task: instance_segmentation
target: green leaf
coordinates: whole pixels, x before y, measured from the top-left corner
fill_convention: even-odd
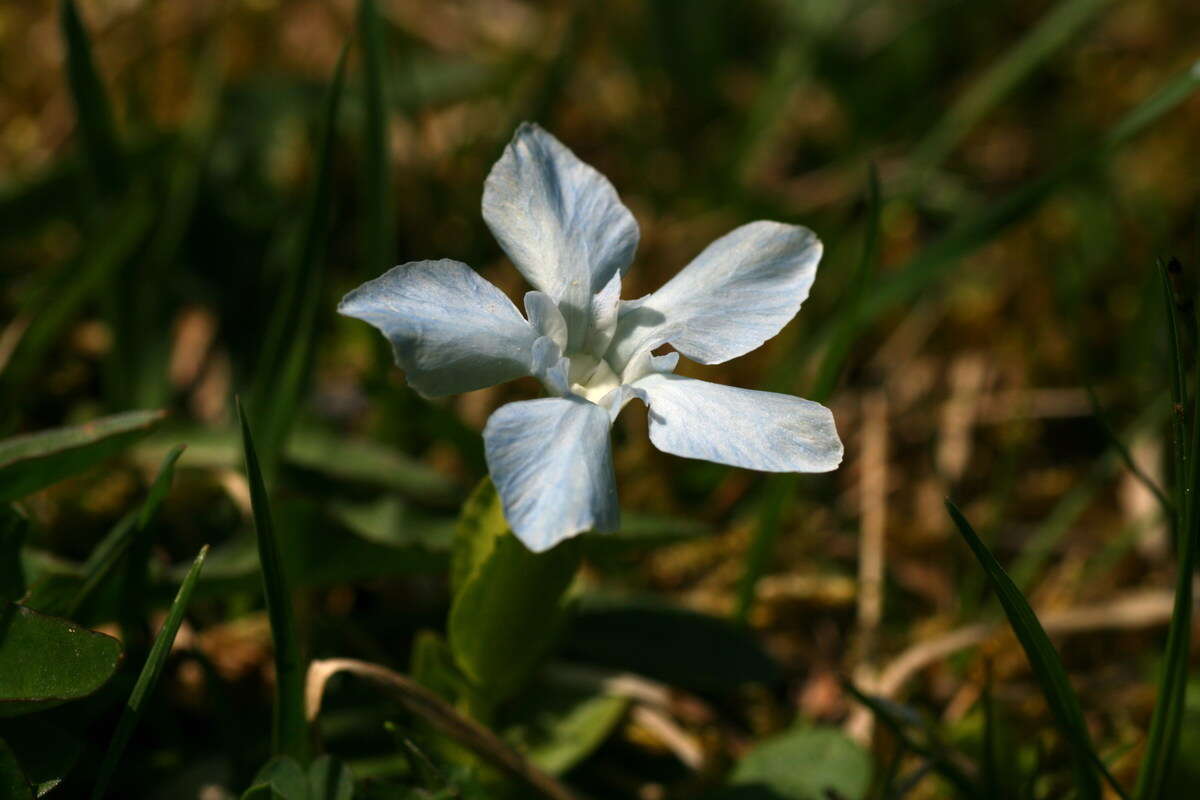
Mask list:
[[[101,766],[94,785],[92,796],[94,800],[102,797],[126,745],[143,712],[146,701],[157,682],[171,649],[208,551],[207,544],[199,552],[169,611],[165,621],[155,640],[120,719]]]
[[[26,779],[20,765],[10,747],[4,740],[0,738],[0,796],[8,800],[33,800],[34,796],[32,788]]]
[[[358,28],[362,48],[364,79],[362,95],[364,116],[363,137],[362,181],[364,189],[364,271],[373,276],[393,266],[394,235],[393,226],[393,206],[389,176],[388,137],[384,79],[385,71],[385,55],[384,32],[374,0],[360,0],[358,12]]]
[[[535,554],[518,541],[504,522],[499,498],[489,480],[482,483],[464,507],[455,556],[456,591],[448,620],[448,639],[457,665],[492,705],[501,702],[520,686],[548,651],[560,629],[565,610],[564,595],[573,578],[581,558],[577,540],[569,540],[544,553]]]
[[[92,694],[109,681],[121,661],[122,649],[119,641],[110,636],[80,628],[67,620],[45,615],[17,604],[8,604],[0,614],[0,716],[13,716],[51,707]]]
[[[456,704],[473,691],[454,661],[454,656],[444,638],[434,631],[423,630],[418,632],[414,640],[411,659],[411,674],[413,679],[451,703]]]
[[[569,653],[581,661],[646,675],[674,686],[699,692],[727,692],[747,684],[777,684],[781,676],[778,666],[747,629],[720,618],[673,607],[645,602],[605,602],[586,605],[575,614],[566,648]]]
[[[59,785],[78,760],[83,748],[83,742],[75,735],[45,721],[38,715],[9,720],[0,719],[0,737],[6,740],[16,756],[25,778],[31,786],[35,797],[41,797]],[[7,797],[1,790],[0,797]]]
[[[622,720],[629,705],[628,698],[540,684],[513,702],[518,718],[504,733],[504,738],[529,758],[536,766],[553,775],[561,775],[586,758],[608,738]]]
[[[1173,416],[1173,433],[1176,451],[1176,489],[1178,560],[1173,612],[1168,629],[1157,698],[1148,736],[1146,749],[1137,780],[1136,795],[1141,800],[1156,800],[1164,796],[1177,757],[1186,705],[1186,692],[1189,673],[1193,606],[1193,578],[1200,550],[1200,468],[1196,467],[1200,459],[1200,369],[1193,390],[1194,406],[1191,417],[1191,445],[1186,444],[1182,407],[1186,401],[1175,319],[1175,308],[1166,269],[1159,263],[1164,286],[1172,359],[1171,394],[1176,407]]]
[[[324,297],[321,263],[325,255],[330,225],[333,198],[332,171],[336,123],[344,84],[347,50],[343,47],[326,99],[319,137],[316,164],[316,182],[302,223],[300,248],[295,266],[287,272],[287,281],[280,292],[266,335],[252,393],[252,409],[261,434],[264,474],[273,477],[305,388],[313,354],[319,309]]]
[[[284,460],[287,465],[316,474],[327,482],[331,479],[362,486],[386,489],[417,500],[425,505],[458,507],[465,495],[459,484],[418,460],[380,443],[362,439],[352,439],[311,428],[301,428],[290,435],[284,450]],[[200,468],[232,467],[241,462],[240,432],[233,430],[211,430],[192,426],[180,427],[172,426],[136,445],[133,452],[142,461],[161,460],[175,441],[187,441],[189,463]]]
[[[864,749],[837,729],[798,725],[790,730],[765,740],[750,751],[735,767],[729,781],[735,791],[716,794],[713,800],[727,796],[731,799],[738,796],[737,786],[764,790],[762,797],[776,797],[780,800],[826,800],[830,797],[859,800],[865,797],[871,779],[872,763],[870,756]]]
[[[187,446],[180,444],[173,447],[165,456],[153,483],[137,514],[135,532],[122,589],[122,613],[127,625],[131,619],[140,618],[147,592],[148,574],[148,564],[152,547],[151,525],[159,509],[169,493],[173,482],[175,466]]]
[[[309,787],[309,799],[314,800],[352,800],[354,793],[353,777],[347,767],[341,762],[326,754],[319,757],[311,764],[308,771]]]
[[[496,540],[506,533],[508,529],[501,504],[494,486],[489,478],[485,478],[476,487],[464,504],[457,522],[451,563],[451,592],[457,595],[480,568],[494,549]]]
[[[87,599],[120,562],[132,543],[136,529],[136,514],[131,512],[123,517],[92,551],[80,571],[81,582],[77,585],[73,581],[41,580],[32,587],[28,596],[23,600],[24,604],[43,613],[71,618],[75,618]]]
[[[282,549],[273,525],[268,497],[256,453],[249,424],[239,400],[238,413],[242,431],[246,474],[248,479],[267,606],[274,646],[276,681],[272,732],[273,750],[278,754],[290,756],[302,762],[307,760],[309,745],[304,699],[305,663],[301,651],[292,605],[292,594],[280,554]]]
[[[82,583],[71,593],[69,584],[56,581],[43,581],[34,586],[24,603],[30,607],[48,614],[75,618],[95,591],[116,568],[128,551],[136,544],[148,554],[150,543],[144,533],[169,489],[175,464],[183,449],[181,444],[168,454],[146,498],[139,509],[125,515],[93,550],[81,569]]]
[[[107,94],[93,59],[90,42],[73,0],[62,0],[60,7],[60,24],[67,51],[67,73],[86,159],[100,187],[108,192],[122,188],[125,179],[122,164],[123,159]]]
[[[1061,733],[1071,748],[1073,760],[1076,790],[1082,798],[1100,798],[1100,785],[1093,766],[1100,763],[1095,754],[1076,696],[1056,651],[1028,603],[956,506],[948,499],[945,506],[964,539],[983,568],[1027,657]]]
[[[25,594],[26,588],[25,576],[20,557],[21,549],[27,534],[29,525],[28,519],[14,507],[10,505],[0,505],[0,604],[18,600]]]
[[[287,756],[277,756],[261,768],[250,787],[242,796],[242,800],[310,800],[308,776],[296,760]]]
[[[10,438],[0,442],[0,502],[6,502],[23,497],[91,467],[119,452],[147,433],[165,417],[164,411],[133,411],[102,418],[77,426],[49,430]]]

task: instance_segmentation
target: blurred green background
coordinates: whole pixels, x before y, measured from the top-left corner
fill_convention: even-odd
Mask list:
[[[1170,609],[1173,552],[1153,496],[1127,462],[1163,485],[1169,409],[1165,337],[1154,259],[1178,256],[1188,286],[1200,268],[1200,99],[1196,99],[1200,6],[1190,0],[847,0],[614,0],[608,3],[378,0],[379,27],[363,26],[353,1],[79,2],[101,82],[67,53],[57,3],[21,0],[0,5],[0,431],[8,436],[136,408],[166,408],[169,418],[122,456],[23,501],[33,527],[23,559],[30,579],[68,581],[101,537],[139,499],[171,444],[188,443],[155,531],[148,607],[163,608],[200,545],[214,547],[154,705],[135,734],[114,796],[192,797],[201,783],[241,789],[268,755],[271,660],[232,397],[246,400],[271,482],[309,653],[363,658],[406,669],[417,630],[442,627],[448,601],[445,573],[456,508],[485,471],[479,433],[492,409],[539,393],[532,379],[431,403],[414,395],[375,330],[334,314],[341,294],[398,262],[458,258],[517,298],[525,288],[481,221],[482,179],[521,120],[537,121],[611,179],[643,231],[624,295],[635,298],[660,286],[716,236],[756,218],[807,225],[826,243],[818,281],[796,320],[759,351],[716,368],[680,364],[687,376],[821,399],[833,408],[848,456],[836,474],[789,480],[674,458],[652,449],[641,407],[632,403],[613,429],[625,529],[610,540],[589,536],[580,612],[555,657],[638,673],[700,697],[672,704],[657,722],[631,714],[569,776],[594,797],[701,797],[756,743],[798,719],[872,742],[872,720],[840,684],[844,677],[935,722],[959,748],[977,747],[983,693],[998,697],[1014,740],[1048,713],[976,567],[941,509],[945,495],[960,503],[1054,634],[1100,749],[1129,783],[1153,703],[1152,682]],[[381,725],[399,712],[347,687],[322,722],[325,743],[381,791],[411,769]],[[1041,797],[1060,797],[1061,742],[1046,732],[1011,747]],[[337,60],[348,41],[344,91],[328,142],[320,133]],[[83,763],[98,761],[113,715],[101,709],[83,730]],[[79,622],[113,631],[115,588],[80,611]],[[655,649],[679,608],[699,614],[695,636]],[[911,797],[948,796],[935,776],[914,782]],[[746,618],[754,636],[703,625],[727,617]],[[890,746],[874,736],[880,771]]]

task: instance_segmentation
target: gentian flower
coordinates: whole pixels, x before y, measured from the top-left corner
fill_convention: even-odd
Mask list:
[[[482,217],[512,262],[534,288],[524,295],[524,317],[504,293],[462,262],[447,260],[410,262],[394,268],[345,295],[338,312],[373,324],[388,338],[411,387],[428,398],[476,390],[522,376],[537,376],[552,396],[504,405],[491,415],[484,430],[486,460],[511,530],[536,553],[584,531],[614,531],[619,515],[609,430],[622,407],[635,398],[649,407],[649,438],[659,450],[680,456],[768,472],[821,472],[835,469],[844,454],[831,412],[820,404],[787,395],[734,388],[674,374],[680,354],[701,364],[719,364],[756,349],[792,319],[809,293],[823,246],[808,228],[768,221],[747,223],[716,240],[659,290],[635,300],[619,300],[621,281],[632,261],[639,239],[639,227],[609,181],[539,126],[523,123],[485,181]],[[656,356],[653,351],[668,343],[675,351]]]

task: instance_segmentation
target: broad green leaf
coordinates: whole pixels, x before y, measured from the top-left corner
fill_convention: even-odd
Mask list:
[[[723,619],[669,606],[640,602],[604,602],[586,605],[575,614],[566,646],[567,651],[581,661],[645,675],[675,686],[700,692],[727,692],[746,684],[776,684],[780,678],[779,668],[748,629]]]
[[[1095,754],[1076,696],[1056,651],[1026,600],[956,506],[947,499],[946,507],[956,526],[984,570],[1027,657],[1061,733],[1067,741],[1072,751],[1076,790],[1082,798],[1099,798],[1102,794],[1094,766],[1100,763]]]
[[[389,494],[372,501],[360,503],[337,501],[330,503],[325,510],[337,522],[367,542],[395,549],[419,546],[435,551],[449,553],[453,545],[455,528],[453,520],[418,513],[401,499]]]
[[[85,156],[100,187],[107,191],[119,190],[125,183],[122,152],[120,148],[107,93],[92,57],[90,41],[78,13],[74,0],[62,0],[60,7],[60,24],[66,45],[68,78]]]
[[[165,664],[207,554],[208,549],[205,545],[200,551],[179,591],[157,636],[123,712],[100,768],[92,793],[93,800],[99,800],[103,795],[126,745],[143,712],[146,701],[153,689]]]
[[[452,704],[456,704],[466,695],[472,691],[465,678],[455,663],[453,655],[446,640],[439,634],[433,631],[424,630],[417,633],[413,645],[411,660],[411,674],[414,680],[436,693]]]
[[[296,760],[287,756],[277,756],[264,765],[257,774],[251,786],[242,796],[242,800],[310,800],[308,775]]]
[[[319,757],[310,765],[308,772],[310,800],[352,800],[354,793],[354,781],[349,769],[341,762],[326,754]]]
[[[502,507],[494,486],[489,478],[484,478],[465,501],[457,522],[452,556],[451,575],[451,589],[454,594],[459,593],[470,578],[474,576],[493,551],[496,543],[508,530]]]
[[[390,181],[387,116],[385,102],[386,57],[383,26],[374,0],[360,0],[358,11],[358,30],[362,49],[363,83],[362,97],[365,122],[362,128],[363,138],[362,180],[364,201],[364,256],[363,271],[372,277],[394,266],[393,204]]]
[[[55,429],[13,437],[0,442],[0,502],[6,502],[23,497],[91,467],[119,452],[147,433],[166,416],[163,411],[132,411],[98,419],[78,426]]]
[[[276,680],[272,735],[274,752],[306,762],[309,748],[307,722],[305,716],[304,686],[306,666],[301,653],[292,602],[292,593],[281,556],[282,549],[273,524],[268,496],[255,450],[249,423],[239,401],[238,414],[242,431],[246,474],[248,479],[264,587],[274,646]]]
[[[519,687],[546,654],[559,631],[564,615],[564,595],[574,576],[580,560],[578,542],[572,539],[542,554],[533,554],[505,526],[499,499],[489,481],[479,487],[465,507],[456,545],[454,576],[458,580],[448,622],[448,639],[457,665],[490,703],[500,703]]]
[[[729,781],[732,787],[752,787],[765,789],[781,800],[827,800],[830,796],[847,800],[863,800],[871,781],[872,763],[869,753],[838,729],[799,725],[758,744],[735,767]],[[714,800],[725,795],[717,794]]]
[[[355,440],[311,429],[297,432],[289,438],[285,451],[285,460],[294,466],[319,472],[338,479],[396,490],[425,503],[438,505],[460,503],[464,492],[458,484],[416,459],[380,444],[366,440]]]
[[[9,604],[0,614],[0,716],[12,716],[47,708],[87,696],[101,688],[114,675],[122,656],[121,644],[115,638],[81,628],[66,620],[45,615],[16,604]]]
[[[390,490],[432,506],[459,505],[464,493],[458,484],[420,461],[379,443],[361,439],[352,439],[311,428],[301,428],[289,436],[283,455],[286,465],[305,471],[315,473],[327,483],[331,480]],[[216,431],[194,427],[171,427],[139,443],[132,451],[139,461],[159,462],[176,441],[188,442],[188,462],[201,468],[232,467],[241,462],[240,433],[235,430]]]
[[[25,576],[20,557],[21,549],[28,531],[28,519],[11,505],[3,504],[0,508],[0,604],[18,600],[25,594],[26,588]]]
[[[622,720],[629,705],[627,698],[550,686],[540,685],[513,701],[518,719],[504,733],[505,738],[540,768],[553,775],[560,775],[585,759],[608,738]]]
[[[5,740],[0,739],[0,796],[8,800],[33,800],[34,796],[32,787],[26,778],[16,757]]]

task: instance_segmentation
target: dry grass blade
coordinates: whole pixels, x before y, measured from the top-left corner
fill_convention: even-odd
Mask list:
[[[579,800],[579,796],[547,774],[540,770],[488,729],[461,715],[448,703],[408,677],[379,665],[354,659],[337,658],[313,661],[309,667],[305,693],[308,719],[313,721],[319,712],[325,686],[330,677],[339,672],[348,672],[366,680],[387,692],[412,713],[422,718],[442,733],[466,747],[497,768],[533,788],[542,796],[554,800]]]

